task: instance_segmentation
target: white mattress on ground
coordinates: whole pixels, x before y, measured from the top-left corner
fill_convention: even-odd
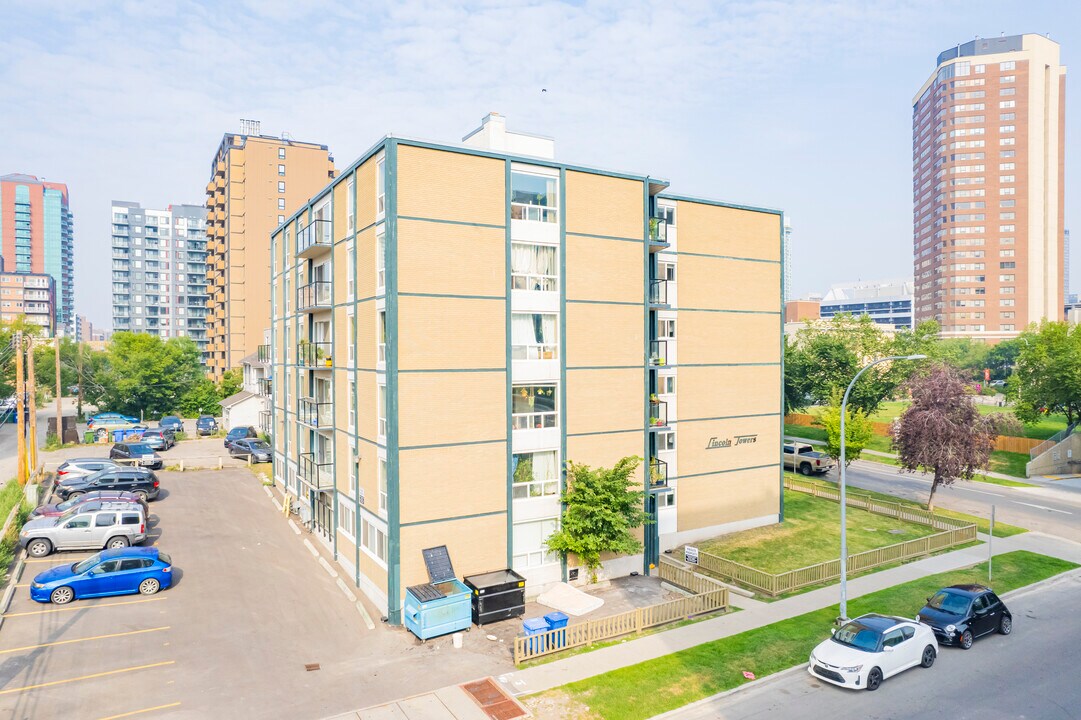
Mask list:
[[[536,598],[536,602],[543,605],[565,613],[572,616],[578,616],[586,614],[600,608],[604,603],[603,599],[587,594],[563,582],[556,584]]]

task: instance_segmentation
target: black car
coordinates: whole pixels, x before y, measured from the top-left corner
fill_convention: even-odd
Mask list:
[[[235,440],[229,448],[229,452],[232,457],[251,457],[252,462],[270,462],[271,458],[272,450],[269,444],[261,440],[257,439],[244,438],[244,439]]]
[[[919,612],[918,619],[932,628],[940,644],[956,645],[964,649],[970,649],[975,638],[995,632],[1007,635],[1012,631],[1012,615],[1005,605],[991,589],[981,585],[971,584],[950,586],[939,591],[929,598],[926,605]]]
[[[110,459],[121,461],[117,464],[132,466],[132,465],[145,467],[153,469],[162,469],[164,465],[162,458],[154,450],[150,445],[138,442],[123,442],[114,444],[110,451]],[[126,460],[131,462],[122,462]]]
[[[197,435],[211,435],[217,432],[218,426],[216,419],[214,417],[207,415],[201,415],[196,421],[196,431]]]
[[[183,421],[178,416],[172,415],[162,417],[159,423],[159,428],[166,429],[176,432],[183,432],[184,428]]]
[[[226,449],[231,449],[235,441],[243,439],[254,439],[258,438],[258,434],[253,426],[242,426],[233,428],[229,431],[224,440],[224,445]]]
[[[175,444],[174,433],[166,429],[159,428],[157,429],[150,429],[143,432],[140,441],[142,443],[148,445],[155,450],[167,450]]]
[[[88,476],[62,480],[55,488],[56,495],[63,501],[94,491],[119,491],[132,493],[144,500],[155,500],[159,493],[159,480],[153,472],[144,468],[132,467],[115,467],[104,469]]]

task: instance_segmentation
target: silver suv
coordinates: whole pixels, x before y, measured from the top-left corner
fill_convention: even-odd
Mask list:
[[[70,512],[58,517],[45,517],[29,521],[23,527],[19,536],[20,543],[31,557],[40,558],[48,555],[55,550],[73,550],[111,548],[121,548],[142,542],[146,537],[146,518],[140,506],[127,503],[128,507],[109,507],[90,512]]]

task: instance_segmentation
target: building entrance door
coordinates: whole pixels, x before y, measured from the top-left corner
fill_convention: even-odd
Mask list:
[[[331,533],[333,532],[333,501],[329,492],[317,492],[316,497],[315,510],[313,520],[313,532],[329,544],[332,539]]]

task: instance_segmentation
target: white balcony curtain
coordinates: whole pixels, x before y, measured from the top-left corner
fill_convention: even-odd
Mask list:
[[[518,314],[512,314],[512,345],[517,346],[525,346],[532,345],[535,341],[535,336],[533,318],[532,314]]]
[[[554,276],[558,274],[557,267],[557,249],[553,246],[539,245],[524,243],[512,243],[512,273],[517,274]]]
[[[558,470],[555,451],[533,452],[533,480],[552,480],[558,478]]]

